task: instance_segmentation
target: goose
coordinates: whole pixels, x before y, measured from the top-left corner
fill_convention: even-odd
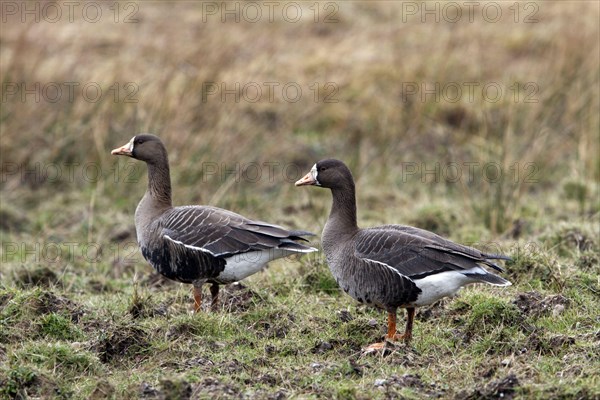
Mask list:
[[[157,272],[169,279],[193,285],[194,311],[198,312],[202,305],[202,286],[209,282],[212,298],[211,307],[214,311],[218,306],[219,285],[232,283],[243,279],[263,269],[269,261],[297,253],[309,253],[317,250],[298,241],[307,241],[303,236],[313,236],[310,232],[288,230],[277,225],[249,219],[231,211],[211,206],[172,206],[170,173],[167,151],[159,137],[151,134],[140,134],[135,136],[126,144],[111,151],[111,155],[122,155],[146,162],[148,173],[148,187],[135,212],[135,223],[137,240],[143,256]]]
[[[432,232],[410,226],[396,225],[386,225],[363,229],[357,227],[357,214],[354,179],[348,167],[341,161],[332,159],[318,161],[307,174],[295,183],[296,187],[310,185],[331,189],[333,199],[330,214],[322,232],[322,245],[330,271],[340,287],[355,300],[388,311],[387,341],[411,342],[415,307],[431,304],[444,297],[453,296],[462,286],[481,282],[497,286],[510,286],[510,282],[499,276],[487,271],[484,265],[502,273],[503,269],[490,260],[511,260],[505,255],[487,254],[473,248],[455,243]],[[396,330],[397,308],[405,308],[407,312],[406,328],[403,334],[398,334]],[[386,341],[368,346],[365,351],[375,351],[384,348]]]

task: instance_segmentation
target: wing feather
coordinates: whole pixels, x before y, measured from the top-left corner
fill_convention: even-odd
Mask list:
[[[397,225],[387,225],[379,227],[361,230],[356,239],[355,255],[361,258],[379,261],[394,268],[404,275],[414,279],[418,279],[446,271],[464,271],[476,268],[481,264],[489,266],[497,270],[502,271],[500,267],[489,260],[499,258],[503,259],[508,257],[493,255],[488,255],[476,249],[458,244],[427,231],[412,227]]]
[[[172,241],[185,246],[191,250],[205,251],[216,257],[228,257],[245,252],[272,249],[281,247],[294,252],[307,252],[317,250],[310,247],[291,241],[298,240],[307,240],[300,236],[307,232],[295,231],[289,231],[282,227],[264,222],[251,220],[230,211],[214,207],[202,206],[186,206],[174,208],[164,219],[162,233],[163,237],[168,237]],[[294,243],[293,247],[290,242]]]

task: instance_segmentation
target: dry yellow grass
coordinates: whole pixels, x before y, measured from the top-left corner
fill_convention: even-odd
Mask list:
[[[31,14],[23,24],[20,14],[3,16],[1,65],[3,86],[3,160],[17,163],[78,158],[79,150],[87,148],[85,160],[112,164],[105,150],[139,131],[154,131],[166,139],[175,159],[188,160],[201,150],[211,149],[206,161],[288,160],[300,158],[308,162],[325,153],[351,159],[359,169],[376,158],[375,168],[391,168],[404,161],[440,161],[453,157],[498,161],[508,164],[517,161],[547,162],[543,176],[567,156],[569,169],[584,180],[598,177],[597,149],[598,95],[592,90],[598,81],[597,27],[598,5],[593,2],[545,2],[527,10],[522,2],[519,16],[505,4],[499,22],[487,22],[480,7],[473,12],[473,23],[468,23],[468,7],[462,6],[463,17],[457,23],[433,21],[434,16],[426,15],[428,23],[421,23],[421,14],[411,15],[406,3],[341,3],[334,15],[338,22],[324,23],[326,3],[320,3],[320,23],[314,22],[310,3],[303,3],[303,19],[296,23],[288,22],[276,11],[273,24],[266,21],[266,13],[258,23],[236,22],[231,15],[224,24],[220,14],[210,15],[199,5],[186,3],[121,3],[118,23],[114,23],[114,10],[102,5],[102,18],[95,24],[82,18],[83,6],[74,7],[72,24],[65,14],[57,23],[33,22]],[[228,94],[223,102],[218,94],[202,96],[207,81],[230,89],[256,82],[263,92],[258,102],[250,102],[253,86],[235,102],[235,94]],[[410,83],[426,86],[456,84],[464,90],[456,103],[445,101],[455,94],[438,91],[438,97],[402,94]],[[318,81],[323,96],[326,81],[336,84],[335,103],[314,102],[311,85]],[[6,94],[7,84],[47,87],[38,103],[32,94]],[[492,82],[504,90],[497,103],[481,100],[481,87]],[[285,101],[281,88],[288,82],[296,83],[304,90],[299,102]],[[85,100],[81,87],[95,82],[103,89],[103,96],[96,104]],[[45,100],[53,97],[51,82],[61,85],[64,93],[55,104]],[[534,83],[515,100],[514,83]],[[269,102],[265,82],[276,82],[273,102]],[[78,82],[71,102],[64,82]],[[465,83],[476,83],[474,101],[470,102]],[[135,87],[134,104],[124,99]],[[130,12],[138,22],[122,23]],[[532,11],[535,23],[524,22]]]

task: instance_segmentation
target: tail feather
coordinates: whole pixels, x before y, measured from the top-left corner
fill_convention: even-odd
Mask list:
[[[512,258],[503,255],[497,254],[483,254],[484,259],[485,259],[482,263],[494,269],[499,272],[504,272],[504,269],[497,264],[489,260],[499,260],[512,261]]]
[[[295,242],[290,240],[286,240],[281,243],[278,247],[280,249],[290,250],[291,251],[301,253],[308,253],[312,252],[317,251],[317,249],[306,245]]]
[[[293,240],[297,240],[308,241],[307,239],[302,236],[315,236],[315,234],[307,231],[297,230],[293,231],[289,231],[288,233],[288,237]]]
[[[511,282],[497,275],[489,273],[484,274],[476,273],[465,273],[464,275],[475,279],[481,282],[487,283],[496,286],[509,286],[513,284]]]
[[[487,259],[499,259],[508,261],[512,261],[512,259],[511,257],[499,254],[484,254],[484,257]]]
[[[487,260],[483,261],[483,264],[492,268],[497,271],[502,273],[505,272],[504,269],[495,263],[490,261],[486,259]]]

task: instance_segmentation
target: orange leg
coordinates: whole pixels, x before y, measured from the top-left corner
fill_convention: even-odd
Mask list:
[[[219,292],[219,285],[215,283],[210,287],[211,296],[212,294],[211,310],[213,311],[217,311],[218,309],[219,302],[218,298]]]
[[[388,312],[388,329],[386,337],[386,340],[391,341],[397,341],[402,340],[406,343],[409,343],[412,338],[412,330],[415,312],[415,308],[410,306],[407,310],[407,322],[406,326],[405,333],[401,335],[397,334],[396,329],[396,321],[397,319],[396,312]],[[385,347],[385,342],[378,342],[380,343],[375,343],[365,348],[365,352],[370,352],[382,349]]]
[[[194,312],[198,313],[201,309],[202,301],[202,289],[203,288],[194,286],[193,288],[194,304]]]
[[[407,343],[411,342],[412,336],[412,332],[413,324],[415,313],[415,308],[413,307],[406,308],[407,312],[407,320],[406,324],[405,333],[401,335],[395,333],[392,340],[403,340]],[[390,339],[390,332],[388,328],[388,339]],[[395,329],[395,314],[394,316],[394,331]]]
[[[392,313],[388,311],[388,331],[386,337],[386,339],[392,341],[396,340],[397,333],[396,332],[396,322],[397,316],[396,312]]]

